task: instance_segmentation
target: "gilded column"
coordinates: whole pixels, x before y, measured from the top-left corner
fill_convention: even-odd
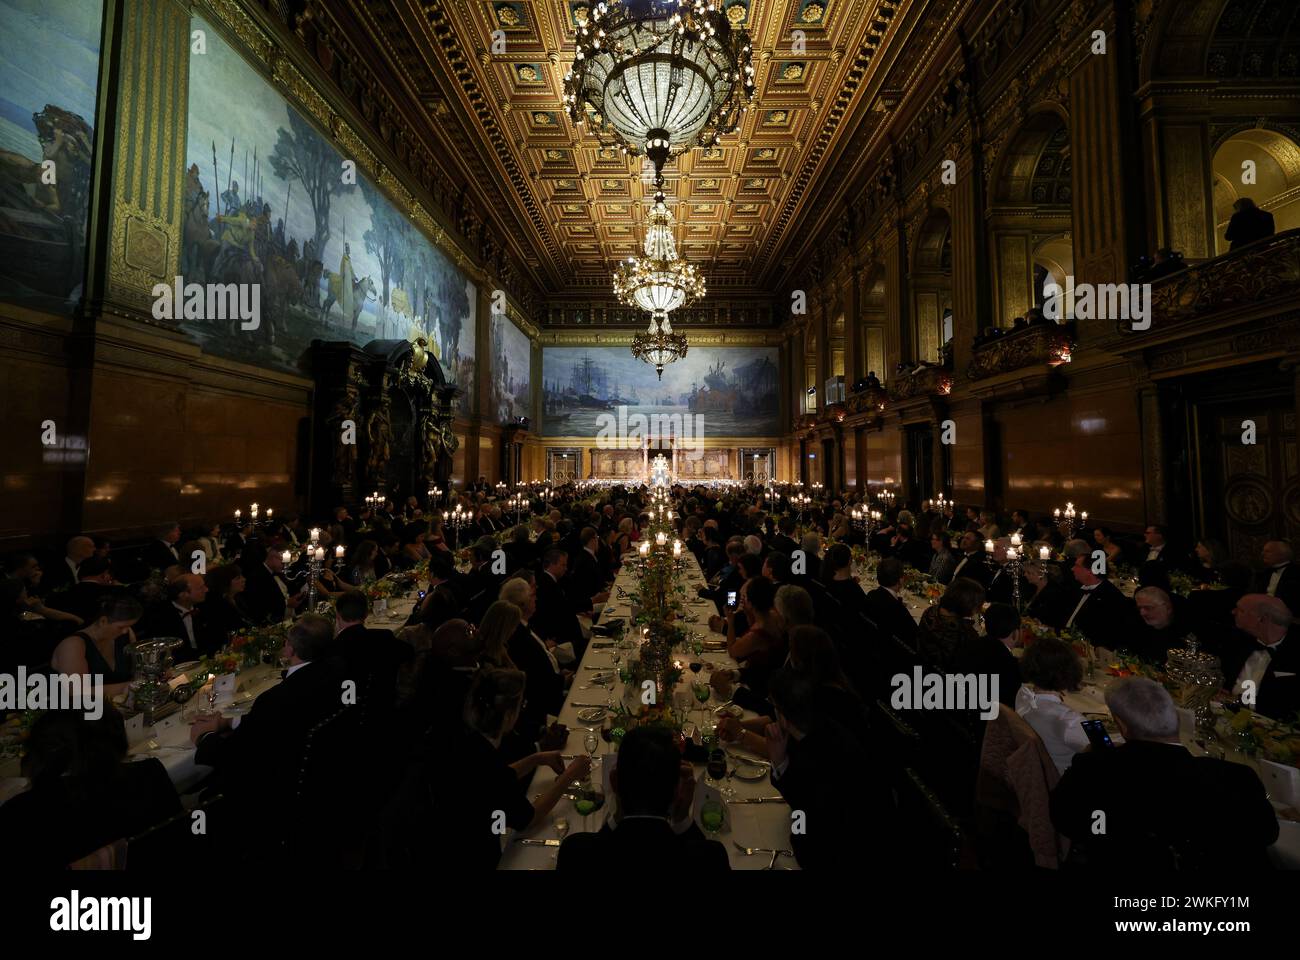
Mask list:
[[[966,125],[959,132],[953,144],[956,151],[956,183],[949,188],[952,220],[952,269],[954,377],[962,378],[971,358],[973,338],[982,325],[989,276],[980,200],[981,178],[973,150],[971,126]]]

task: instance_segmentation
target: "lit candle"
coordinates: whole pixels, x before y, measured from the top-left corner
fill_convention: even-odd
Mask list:
[[[648,541],[643,541],[639,547],[639,553],[643,556],[647,555],[649,550],[650,545]]]
[[[1087,521],[1088,515],[1087,511],[1083,511],[1081,514],[1081,519],[1085,522]]]
[[[1054,508],[1054,517],[1058,519],[1060,518],[1061,513],[1060,508],[1056,508],[1055,510]]]
[[[656,546],[664,546],[666,543],[666,534],[661,531],[656,535]]]
[[[320,532],[320,528],[314,527],[310,529],[310,539],[313,543],[319,540]]]
[[[1011,535],[1010,540],[1011,545],[1015,547],[1019,547],[1021,545],[1022,541],[1020,534],[1016,532]]]
[[[984,546],[987,553],[991,554],[994,552],[995,546],[993,539],[986,539]]]
[[[241,511],[237,508],[234,512],[235,521],[239,522],[241,515]]]
[[[336,559],[342,559],[345,553],[345,549],[343,545],[338,545],[335,549],[335,555]]]
[[[673,549],[673,553],[674,557],[680,557],[682,550],[682,544],[680,540],[674,542]]]
[[[1046,546],[1041,546],[1039,552],[1039,556],[1041,561],[1047,561],[1050,556],[1050,549]]]
[[[250,514],[253,520],[256,520],[258,515],[259,509],[259,504],[255,502],[251,504],[250,510]]]
[[[325,557],[325,553],[323,547],[317,547],[315,551],[314,557],[316,561],[323,561]]]
[[[289,550],[284,550],[281,555],[283,564],[288,565],[291,561],[291,554]]]
[[[269,522],[272,518],[273,514],[273,508],[268,508],[266,512],[266,517]]]

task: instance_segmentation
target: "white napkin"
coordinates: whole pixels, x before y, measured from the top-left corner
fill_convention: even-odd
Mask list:
[[[1260,776],[1272,801],[1288,806],[1300,808],[1300,769],[1260,758],[1259,765]]]
[[[559,664],[567,666],[576,663],[576,655],[571,641],[560,644],[556,645],[551,651]]]

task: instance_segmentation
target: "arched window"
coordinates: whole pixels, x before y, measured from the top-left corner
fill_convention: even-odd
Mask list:
[[[951,221],[947,212],[941,209],[930,212],[921,223],[915,244],[911,277],[912,297],[912,329],[911,350],[914,360],[938,363],[944,343],[944,314],[952,309],[952,274]]]
[[[1276,233],[1300,227],[1300,146],[1283,134],[1269,129],[1257,128],[1236,132],[1221,143],[1215,151],[1212,163],[1216,253],[1225,253],[1230,246],[1225,236],[1235,202],[1242,197],[1251,199],[1256,206],[1272,214]]]

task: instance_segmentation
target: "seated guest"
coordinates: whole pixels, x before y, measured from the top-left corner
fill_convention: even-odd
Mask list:
[[[503,815],[507,827],[521,832],[540,826],[573,783],[588,777],[592,760],[583,754],[564,767],[559,751],[538,753],[508,764],[499,749],[503,737],[514,728],[523,705],[526,677],[518,670],[484,669],[475,677],[464,706],[462,728],[432,731],[422,755],[385,810],[367,857],[367,866],[390,869],[411,868],[436,863],[447,870],[495,871],[501,857],[501,838],[491,827]],[[560,774],[531,803],[523,785],[542,764]],[[455,781],[448,781],[447,771],[455,771]],[[463,825],[448,832],[446,824]]]
[[[185,641],[186,656],[199,657],[211,655],[226,643],[226,633],[206,622],[204,602],[208,594],[208,586],[204,578],[196,574],[184,574],[166,585],[166,601],[148,610],[136,632],[140,637],[150,639],[162,637],[179,638]]]
[[[74,616],[81,622],[89,622],[95,616],[101,599],[108,593],[122,592],[123,588],[114,581],[109,560],[92,555],[80,564],[78,571],[78,581],[50,598],[49,605]]]
[[[472,568],[462,581],[468,607],[467,614],[472,622],[479,621],[489,605],[495,601],[501,585],[505,579],[505,574],[496,562],[495,555],[498,548],[494,538],[484,535],[474,542],[470,550]]]
[[[1078,630],[1093,643],[1101,642],[1110,637],[1123,634],[1133,627],[1135,616],[1130,602],[1113,583],[1094,572],[1094,563],[1085,545],[1084,550],[1077,553],[1071,571],[1080,591],[1073,610],[1062,626]]]
[[[136,640],[131,628],[141,619],[143,612],[142,604],[124,592],[106,595],[102,600],[94,618],[76,632],[63,639],[55,649],[50,663],[55,674],[81,674],[97,681],[102,678],[104,694],[110,697],[127,690],[133,677],[133,672],[123,646]]]
[[[1055,638],[1042,638],[1026,648],[1019,665],[1023,683],[1015,697],[1015,709],[1040,737],[1060,773],[1070,768],[1076,754],[1088,748],[1089,742],[1082,726],[1083,716],[1063,703],[1063,694],[1079,689],[1083,674],[1081,659],[1068,644]]]
[[[719,692],[732,697],[742,706],[752,710],[756,704],[765,704],[767,682],[772,673],[784,663],[787,648],[781,619],[775,608],[775,584],[760,575],[748,580],[739,591],[737,608],[727,610],[727,652],[739,665],[739,671],[716,670],[709,680]],[[738,633],[741,612],[747,628],[743,634]],[[744,684],[744,689],[731,690],[733,683]]]
[[[821,572],[822,558],[820,553],[821,547],[821,536],[814,532],[803,534],[800,544],[800,550],[802,551],[803,569],[802,575],[814,580],[821,581]],[[799,575],[800,556],[796,553],[792,556],[793,572]]]
[[[937,530],[930,535],[931,559],[927,572],[929,576],[938,582],[945,585],[951,581],[957,564],[957,560],[952,550],[946,533],[942,530]]]
[[[728,561],[728,557],[722,536],[714,521],[710,520],[705,525],[703,530],[706,546],[702,566],[705,577],[711,582],[717,578]]]
[[[1123,551],[1121,545],[1114,540],[1112,533],[1107,527],[1098,526],[1093,531],[1093,537],[1095,548],[1101,548],[1105,553],[1109,565],[1118,561]]]
[[[774,606],[780,620],[780,625],[787,640],[791,631],[801,626],[812,626],[815,622],[815,610],[812,598],[804,588],[791,584],[778,586],[775,593]],[[736,614],[737,622],[743,615],[743,611]]]
[[[1293,549],[1290,543],[1284,540],[1273,540],[1265,543],[1261,551],[1261,559],[1264,568],[1257,578],[1255,592],[1277,597],[1292,611],[1300,611],[1300,563],[1295,562]]]
[[[349,564],[344,569],[343,578],[351,584],[360,585],[372,580],[378,579],[376,564],[379,548],[376,541],[367,539],[360,542],[354,551]]]
[[[181,812],[181,802],[162,762],[154,756],[127,763],[128,741],[123,717],[110,704],[99,719],[87,719],[82,711],[48,711],[41,714],[31,728],[25,761],[32,787],[0,805],[0,839],[12,864],[20,863],[29,871],[66,870],[71,864],[112,843],[135,836]]]
[[[403,628],[398,634],[399,640],[411,648],[412,656],[399,671],[397,681],[398,705],[403,727],[419,740],[431,730],[457,730],[462,722],[461,714],[469,688],[483,658],[483,651],[476,628],[461,619],[452,619],[433,630],[424,625]]]
[[[918,626],[901,595],[901,585],[904,569],[902,561],[894,556],[880,560],[876,570],[877,588],[866,594],[862,612],[887,636],[895,636],[910,644],[915,642]]]
[[[983,540],[996,540],[1001,536],[1001,532],[997,522],[996,514],[992,511],[988,510],[984,510],[979,512],[979,519],[980,525],[977,532]]]
[[[1033,590],[1033,586],[1024,576],[1022,567],[1018,585],[1008,565],[1008,551],[1011,547],[1009,538],[1003,537],[995,542],[993,554],[989,555],[986,563],[992,577],[986,587],[986,597],[989,602],[1014,604],[1017,585],[1022,597],[1027,595]]]
[[[865,613],[867,595],[852,574],[852,553],[849,547],[839,542],[828,550],[823,565],[827,574],[826,589],[830,596],[837,601],[844,611],[852,613]]]
[[[1166,528],[1159,524],[1150,524],[1146,527],[1144,535],[1145,548],[1139,551],[1136,560],[1139,564],[1143,562],[1159,562],[1168,563],[1173,560],[1172,556],[1166,554]]]
[[[1225,664],[1225,675],[1236,678],[1232,688],[1234,694],[1244,698],[1247,690],[1253,690],[1255,711],[1280,720],[1300,709],[1300,637],[1291,612],[1280,599],[1262,594],[1248,594],[1238,602],[1234,611],[1234,621],[1237,628],[1250,638],[1248,642],[1237,644],[1234,653]]]
[[[336,637],[333,651],[341,661],[343,677],[356,682],[357,704],[366,705],[364,698],[369,698],[367,722],[391,713],[395,703],[397,675],[400,669],[413,655],[411,647],[396,638],[391,630],[367,628],[365,621],[370,611],[369,599],[360,592],[350,591],[342,594],[334,601]]]
[[[400,541],[396,535],[388,531],[378,533],[376,539],[379,549],[374,562],[376,578],[381,578],[392,572],[406,569],[410,566],[400,554]]]
[[[171,566],[182,563],[182,559],[176,547],[182,537],[179,523],[170,521],[159,526],[156,530],[155,538],[145,548],[141,556],[142,561],[149,569],[165,571]],[[185,567],[189,567],[189,558],[185,558]]]
[[[800,547],[793,537],[796,527],[795,518],[787,515],[781,517],[777,524],[777,532],[771,539],[770,546],[772,550],[784,553],[788,556]]]
[[[437,556],[450,557],[453,552],[446,538],[443,518],[435,512],[428,520],[428,532],[423,543],[431,556]]]
[[[460,595],[456,572],[449,561],[441,556],[434,556],[429,563],[429,584],[424,596],[412,613],[411,622],[424,624],[433,630],[456,616],[463,605],[464,598]]]
[[[563,707],[565,693],[573,674],[562,669],[555,652],[555,644],[539,636],[532,628],[531,621],[536,613],[536,596],[525,580],[508,580],[502,587],[501,600],[492,604],[485,615],[479,630],[487,662],[500,664],[503,660],[528,675],[529,692],[519,724],[521,735],[536,741],[549,715],[558,716]]]
[[[1002,603],[990,603],[984,614],[985,632],[984,636],[964,634],[959,640],[953,655],[952,673],[986,675],[998,678],[998,701],[1009,708],[1015,708],[1021,681],[1020,663],[1011,651],[1018,645],[1021,619],[1014,606]]]
[[[577,656],[585,647],[582,628],[561,583],[567,573],[568,555],[562,548],[548,548],[542,559],[542,568],[536,579],[536,613],[531,620],[532,630],[545,639],[559,644],[572,643]]]
[[[590,615],[596,607],[605,603],[609,594],[598,557],[598,545],[599,535],[595,527],[587,526],[582,529],[579,535],[580,548],[577,552],[575,561],[566,590],[570,597],[575,611],[580,614]]]
[[[5,578],[0,580],[0,675],[15,674],[18,666],[43,668],[48,665],[52,651],[65,634],[65,629],[48,629],[60,625],[50,621],[25,616],[30,610],[26,584],[20,580]],[[72,615],[56,611],[61,616],[76,620]],[[0,716],[6,711],[0,707]]]
[[[311,729],[342,709],[341,679],[329,660],[334,646],[334,624],[324,617],[310,613],[301,615],[288,630],[281,654],[289,664],[282,681],[257,697],[246,716],[231,718],[218,716],[198,719],[191,726],[191,740],[196,744],[195,763],[215,767],[218,783],[250,834],[270,829],[265,810],[292,807],[301,768],[302,754]]]
[[[984,588],[977,581],[957,576],[948,587],[938,603],[927,609],[922,616],[916,636],[918,649],[924,664],[932,668],[947,670],[956,649],[962,641],[972,642],[977,635],[974,618],[985,602]]]
[[[1018,509],[1012,512],[1012,521],[1009,533],[1017,533],[1022,537],[1022,542],[1027,543],[1035,539],[1036,533],[1036,526],[1032,524],[1026,511]]]
[[[227,558],[233,560],[238,560],[242,558],[244,548],[256,539],[256,525],[250,521],[246,521],[234,530],[226,540],[224,547],[224,553]]]
[[[920,570],[928,570],[931,558],[930,548],[925,542],[915,539],[912,524],[905,522],[899,522],[891,542],[890,554],[908,565]]]
[[[1210,538],[1201,538],[1197,543],[1194,550],[1196,561],[1192,566],[1191,572],[1194,579],[1201,583],[1217,583],[1220,578],[1220,571],[1225,564],[1229,562],[1229,558],[1226,548],[1221,541]]]
[[[40,596],[42,592],[43,568],[32,554],[21,554],[15,557],[12,573],[6,579],[19,584],[22,589],[15,592],[15,600],[21,600],[21,607],[13,611],[18,621],[28,623],[20,632],[34,647],[24,647],[28,654],[35,654],[38,648],[44,648],[43,639],[53,643],[84,622],[83,617],[47,604]],[[56,604],[68,593],[68,588],[52,593],[49,599]],[[35,661],[24,660],[19,662],[47,662],[52,645]],[[41,619],[34,624],[22,617],[24,613],[34,614]]]
[[[776,551],[770,551],[764,558],[760,573],[779,585],[792,583],[791,564],[790,556]]]
[[[273,550],[269,551],[260,543],[251,543],[245,547],[240,560],[240,566],[246,578],[244,604],[250,618],[257,624],[280,623],[299,608],[306,601],[306,593],[292,592],[284,575],[284,565],[281,551]],[[322,538],[322,544],[328,556],[330,551]]]
[[[556,861],[556,871],[570,871],[579,876],[613,876],[633,863],[649,863],[671,875],[697,875],[730,871],[730,861],[725,847],[717,841],[706,839],[694,822],[682,833],[674,832],[672,822],[690,815],[695,785],[693,767],[684,761],[667,729],[644,727],[631,730],[619,743],[617,762],[608,779],[618,798],[619,817],[616,828],[606,822],[598,832],[572,834],[562,842]]]
[[[74,536],[67,542],[65,555],[61,562],[54,564],[45,570],[39,584],[41,593],[48,598],[51,593],[70,586],[77,582],[77,572],[80,564],[93,555],[95,550],[93,538],[83,536]]]
[[[1117,635],[1115,644],[1150,662],[1165,663],[1168,649],[1183,647],[1191,626],[1175,607],[1168,593],[1157,587],[1141,587],[1133,596],[1140,623],[1134,624],[1128,633]]]
[[[891,823],[894,818],[894,802],[886,779],[872,774],[874,766],[864,744],[829,713],[823,687],[812,677],[786,667],[772,677],[769,690],[776,721],[766,729],[767,755],[772,764],[771,783],[794,810],[804,811],[809,823],[820,823],[823,829],[791,832],[790,843],[801,869],[834,871],[843,864],[842,838],[852,835],[864,823]],[[880,833],[881,856],[892,856],[894,843],[891,830]]]
[[[219,647],[236,632],[247,630],[253,626],[253,620],[245,604],[244,594],[247,582],[241,567],[236,563],[230,563],[210,570],[206,577],[207,597],[201,608],[203,620],[214,634]]]
[[[527,524],[520,524],[513,529],[507,541],[503,544],[502,549],[506,557],[506,566],[508,575],[526,566],[531,566],[535,559],[534,546],[530,539]]]
[[[992,572],[988,567],[983,544],[978,532],[967,530],[962,536],[960,542],[960,555],[954,568],[950,583],[960,576],[975,581],[985,588],[992,579]]]
[[[408,569],[426,561],[430,558],[430,553],[424,543],[427,533],[427,524],[423,521],[413,521],[404,525],[400,537],[400,547],[399,554],[404,562],[404,568]]]
[[[1109,871],[1113,877],[1125,870],[1148,872],[1154,869],[1221,870],[1233,873],[1268,869],[1266,849],[1278,839],[1279,823],[1258,775],[1248,766],[1211,757],[1193,757],[1179,741],[1179,716],[1168,691],[1160,684],[1148,679],[1125,679],[1106,690],[1106,701],[1124,740],[1123,745],[1078,754],[1051,795],[1051,818],[1057,830],[1073,842],[1072,857],[1092,869]],[[1105,831],[1098,830],[1097,810],[1105,813]]]

